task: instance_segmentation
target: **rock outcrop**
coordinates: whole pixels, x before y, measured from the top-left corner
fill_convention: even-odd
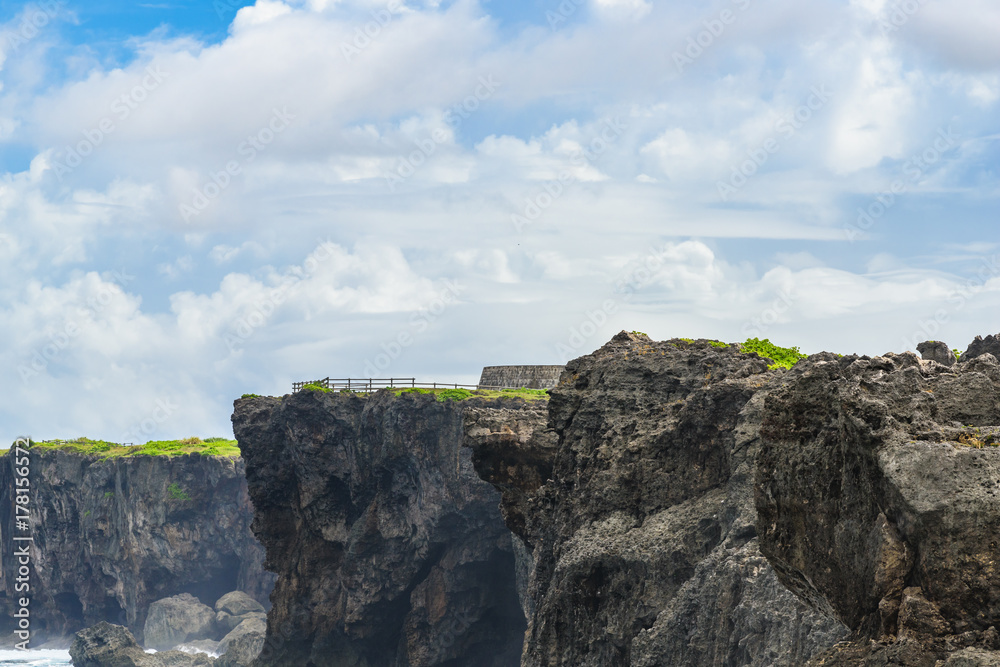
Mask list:
[[[510,533],[504,526],[498,508],[499,494],[475,474],[468,449],[462,449],[464,409],[487,404],[483,399],[441,402],[426,394],[381,392],[367,397],[307,390],[281,398],[242,399],[235,402],[234,430],[247,463],[248,489],[257,512],[252,528],[267,550],[266,566],[278,573],[267,623],[267,636],[258,667],[354,667],[475,665],[479,667],[512,667],[518,665],[525,623],[516,592],[515,557]],[[497,407],[525,407],[521,399],[488,402]]]
[[[984,338],[977,335],[960,358],[960,362],[966,362],[985,354],[990,354],[1000,360],[1000,334],[989,335]]]
[[[928,360],[935,361],[946,366],[952,366],[958,362],[953,351],[949,348],[947,344],[941,341],[925,341],[917,344],[917,350],[920,354],[923,360]]]
[[[32,545],[31,600],[33,644],[68,637],[78,630],[104,620],[126,626],[141,639],[148,609],[153,600],[187,592],[209,604],[233,589],[243,590],[265,603],[275,577],[263,569],[264,550],[249,530],[254,511],[248,496],[242,459],[213,456],[143,456],[109,459],[59,450],[31,449],[30,460]],[[13,456],[0,457],[0,556],[5,565],[0,592],[0,632],[10,637],[11,609],[17,598],[12,567],[16,544],[8,527],[15,526]],[[175,483],[184,496],[176,499],[167,489]]]
[[[781,585],[757,547],[752,486],[765,388],[781,374],[767,369],[767,361],[704,341],[654,341],[624,331],[597,352],[570,362],[558,386],[551,393],[548,428],[498,412],[468,413],[467,442],[480,475],[501,490],[505,522],[530,552],[524,607],[530,619],[521,663],[524,667],[695,666],[800,666],[811,656],[834,643],[846,631],[839,622],[809,609]]]
[[[771,390],[765,401],[754,495],[761,549],[775,569],[781,582],[814,607],[836,616],[854,632],[851,639],[809,663],[828,667],[853,665],[923,667],[998,664],[1000,609],[1000,480],[1000,367],[994,354],[977,349],[990,343],[977,338],[959,363],[949,368],[908,353],[869,358],[821,353],[799,363]]]

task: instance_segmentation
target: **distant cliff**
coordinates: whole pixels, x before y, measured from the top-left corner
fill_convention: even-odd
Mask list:
[[[542,422],[544,411],[519,399],[439,401],[431,394],[381,392],[366,397],[307,390],[280,398],[238,399],[233,416],[234,430],[246,460],[249,492],[257,511],[253,529],[267,550],[267,567],[278,573],[260,667],[422,667],[439,666],[513,667],[519,664],[525,621],[517,596],[514,546],[499,514],[499,494],[474,473],[468,449],[463,449],[463,411],[475,405],[509,406]]]
[[[161,598],[187,592],[211,603],[223,594],[239,588],[266,604],[274,576],[262,570],[264,552],[249,529],[254,511],[247,494],[243,460],[224,456],[140,456],[102,460],[100,455],[34,448],[30,452],[31,518],[34,541],[31,545],[31,593],[32,645],[62,637],[103,620],[127,626],[140,639],[149,604]],[[14,456],[0,456],[0,555],[3,565],[0,587],[0,632],[9,637],[12,609],[19,594],[13,589]]]

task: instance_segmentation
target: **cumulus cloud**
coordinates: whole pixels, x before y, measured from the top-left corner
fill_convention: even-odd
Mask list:
[[[6,168],[0,175],[0,296],[3,382],[23,389],[3,417],[8,429],[140,439],[149,424],[165,437],[227,430],[229,399],[245,391],[285,391],[291,381],[337,373],[359,375],[404,332],[414,341],[379,372],[474,380],[488,348],[499,363],[552,362],[572,329],[610,298],[618,309],[577,352],[588,352],[622,328],[735,340],[754,334],[813,349],[878,352],[903,348],[919,333],[970,338],[991,321],[999,278],[941,245],[941,234],[979,256],[990,258],[995,190],[998,66],[991,40],[997,12],[987,0],[962,0],[960,12],[930,4],[884,31],[896,5],[880,0],[802,4],[773,0],[744,11],[734,2],[734,21],[712,33],[719,11],[697,3],[595,0],[553,27],[542,13],[521,12],[513,23],[489,16],[487,4],[412,2],[373,28],[374,0],[261,1],[240,10],[218,44],[164,30],[134,39],[135,57],[116,63],[51,31],[16,50],[1,51],[0,134]],[[906,168],[949,126],[955,145],[912,178]],[[849,241],[844,229],[875,200],[883,211],[864,235]],[[681,72],[672,56],[693,40],[704,44]],[[45,50],[57,47],[74,66],[55,66]],[[744,173],[728,197],[719,194],[736,169]]]

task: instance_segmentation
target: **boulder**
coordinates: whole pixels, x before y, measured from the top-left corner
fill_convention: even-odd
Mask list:
[[[955,355],[949,348],[947,344],[941,341],[925,341],[917,344],[917,350],[920,354],[923,360],[928,360],[935,361],[946,366],[953,366],[957,361]]]
[[[187,593],[155,601],[150,607],[144,628],[144,634],[146,647],[158,650],[167,650],[187,641],[210,638],[214,635],[215,614],[210,607],[201,603],[198,599]]]
[[[228,653],[230,645],[238,639],[245,636],[259,634],[262,640],[266,632],[266,621],[256,618],[250,618],[242,622],[219,642],[219,653],[222,654]]]
[[[264,607],[256,600],[247,594],[241,591],[233,591],[221,597],[215,604],[215,611],[228,613],[233,616],[240,616],[252,612],[265,612]]]
[[[265,639],[264,634],[256,632],[249,632],[236,638],[229,643],[226,653],[216,661],[215,667],[249,667],[262,651]]]
[[[75,667],[137,667],[145,664],[144,660],[147,655],[126,627],[105,622],[101,622],[94,626],[77,632],[69,652]]]
[[[101,622],[94,626],[77,632],[69,653],[75,667],[212,667],[215,662],[204,654],[193,655],[177,651],[168,651],[148,655],[125,627]]]

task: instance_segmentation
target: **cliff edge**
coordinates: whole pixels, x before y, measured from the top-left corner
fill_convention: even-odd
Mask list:
[[[643,335],[623,332],[596,352],[570,362],[551,395],[548,428],[523,432],[501,419],[493,427],[469,431],[467,440],[478,472],[502,491],[504,520],[530,551],[524,606],[529,622],[522,658],[522,667],[583,667],[684,665],[797,667],[841,637],[846,629],[834,619],[809,609],[781,584],[757,547],[752,487],[765,389],[782,374],[768,369],[767,361],[717,342],[676,340],[655,342]]]
[[[842,620],[853,632],[852,638],[809,664],[819,666],[863,665],[913,667],[1000,665],[1000,504],[1000,365],[994,355],[972,349],[983,342],[978,337],[959,363],[949,366],[908,353],[869,358],[820,354],[797,364],[772,391],[765,402],[755,490],[760,544],[782,582],[804,600]]]
[[[30,587],[32,644],[69,638],[74,632],[102,621],[125,625],[140,639],[150,603],[158,599],[186,592],[212,602],[225,592],[242,589],[266,604],[274,576],[263,569],[264,551],[249,529],[253,516],[242,459],[223,456],[139,456],[105,459],[100,455],[35,447],[29,449],[30,506],[32,531]],[[15,486],[14,455],[0,456],[0,557],[4,562],[0,601],[5,635],[10,636],[16,599],[24,596],[16,591],[15,550],[23,544],[13,540]]]
[[[236,400],[232,425],[246,460],[249,492],[257,511],[252,528],[267,551],[266,567],[278,573],[267,624],[267,639],[257,663],[260,667],[419,667],[463,665],[513,667],[519,664],[525,624],[516,589],[515,552],[498,510],[499,494],[475,474],[468,449],[463,449],[463,411],[474,406],[497,405],[529,413],[540,410],[520,400],[437,401],[431,394],[381,392],[366,396],[305,390],[285,397]]]

